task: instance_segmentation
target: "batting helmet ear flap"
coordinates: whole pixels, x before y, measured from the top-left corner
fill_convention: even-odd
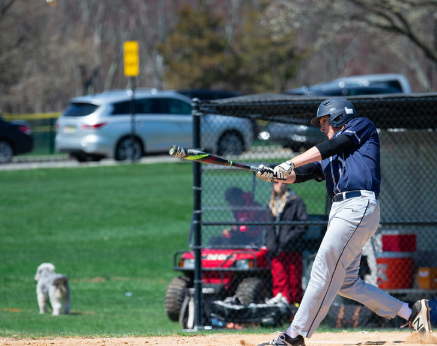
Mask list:
[[[331,121],[335,123],[341,123],[344,117],[344,114],[342,113],[338,115],[334,118],[330,118],[330,124],[331,122]]]

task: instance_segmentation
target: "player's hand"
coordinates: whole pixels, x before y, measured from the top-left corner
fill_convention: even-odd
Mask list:
[[[287,180],[288,177],[291,173],[294,168],[294,164],[290,161],[285,161],[285,162],[279,165],[274,168],[274,176],[279,180]]]
[[[257,168],[259,168],[259,170],[256,174],[257,177],[262,180],[268,182],[272,182],[272,181],[274,177],[274,170],[269,167],[263,166],[265,165],[261,165]]]

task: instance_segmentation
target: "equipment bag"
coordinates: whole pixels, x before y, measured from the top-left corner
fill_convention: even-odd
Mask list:
[[[277,327],[282,326],[283,322],[289,322],[293,314],[288,304],[281,303],[273,304],[256,304],[244,305],[223,301],[213,301],[211,308],[211,320],[213,320],[215,325],[221,325],[225,326],[229,323],[258,323],[264,327]]]

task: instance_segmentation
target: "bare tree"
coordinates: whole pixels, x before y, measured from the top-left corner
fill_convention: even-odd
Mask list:
[[[339,59],[347,63],[337,69],[331,65],[326,67],[324,71],[335,71],[333,76],[326,76],[330,79],[344,75],[352,74],[361,71],[365,73],[392,72],[396,70],[411,76],[419,83],[418,87],[425,91],[431,90],[432,86],[430,82],[434,73],[434,66],[437,61],[437,26],[436,17],[437,1],[403,0],[336,0],[329,2],[308,1],[304,3],[294,0],[294,7],[295,19],[301,21],[306,30],[311,29],[311,33],[304,36],[317,35],[313,37],[314,47],[314,54],[306,61],[314,65],[315,61],[330,61],[330,56],[340,65]],[[359,43],[355,50],[351,50],[353,62],[346,58],[348,48],[354,37],[359,37]],[[377,64],[369,64],[372,60],[377,60]],[[364,53],[367,61],[362,61]],[[414,46],[414,54],[410,51]],[[311,11],[307,8],[311,4]],[[312,42],[309,38],[305,42]],[[390,66],[386,65],[389,60]]]
[[[224,54],[232,57],[236,72],[250,70],[254,73],[262,70],[262,64],[271,64],[272,83],[265,83],[262,78],[255,81],[246,80],[244,87],[238,83],[242,78],[237,78],[234,85],[244,92],[275,91],[353,74],[396,72],[405,74],[410,80],[414,91],[429,91],[435,88],[437,53],[437,0],[272,0],[268,9],[264,12],[265,0],[202,0],[213,16],[220,16],[223,22]],[[199,0],[59,0],[56,7],[48,6],[44,0],[32,1],[0,0],[0,107],[4,112],[22,113],[62,111],[70,98],[82,94],[127,87],[128,81],[123,72],[123,43],[128,40],[138,40],[140,48],[140,74],[137,78],[137,86],[165,88],[168,83],[164,68],[164,59],[157,49],[175,30],[180,8],[186,4],[199,9]],[[304,53],[305,59],[299,68],[282,70],[277,68],[275,52],[286,48],[288,42],[263,46],[266,54],[250,59],[252,48],[247,43],[244,50],[237,44],[262,29],[262,25],[270,31],[272,38],[287,34],[288,29],[294,31],[292,55]],[[261,19],[243,30],[247,16],[247,8],[253,8]],[[265,44],[258,36],[258,45]]]

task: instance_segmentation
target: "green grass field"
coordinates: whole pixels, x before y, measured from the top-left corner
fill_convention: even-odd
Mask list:
[[[179,325],[168,320],[164,311],[164,294],[166,286],[174,275],[172,268],[172,257],[175,250],[187,248],[186,242],[192,208],[192,164],[153,164],[69,169],[46,169],[6,172],[0,172],[0,189],[2,196],[0,203],[0,335],[69,335],[169,333],[180,331]],[[55,264],[58,272],[68,275],[70,279],[73,316],[54,317],[50,315],[39,316],[33,275],[41,262],[51,262]]]
[[[0,275],[0,336],[47,336],[78,335],[83,336],[106,335],[116,336],[127,335],[168,334],[181,332],[180,325],[169,321],[164,310],[164,295],[168,282],[176,275],[172,268],[173,255],[176,250],[187,249],[187,239],[193,205],[192,164],[188,163],[161,164],[45,169],[0,172]],[[39,316],[34,277],[37,266],[44,262],[54,263],[58,272],[66,275],[70,278],[72,315],[54,317],[49,314]],[[222,182],[217,189],[222,194],[224,187]],[[315,195],[323,195],[323,185],[322,190]]]

